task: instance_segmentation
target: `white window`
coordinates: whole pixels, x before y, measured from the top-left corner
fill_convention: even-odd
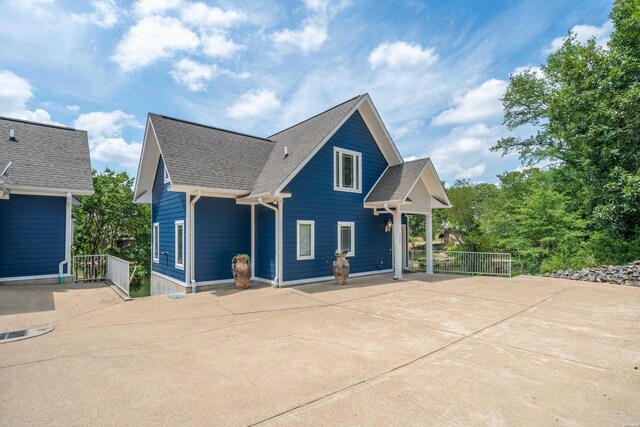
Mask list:
[[[355,256],[355,226],[354,222],[338,222],[338,249],[345,251],[347,256]]]
[[[315,233],[315,225],[314,221],[297,220],[297,260],[307,260],[314,259]]]
[[[180,269],[184,268],[184,243],[185,238],[184,231],[184,221],[180,220],[175,222],[175,267]]]
[[[153,260],[155,263],[159,263],[159,223],[154,223],[153,225],[152,236],[152,248]]]
[[[165,164],[163,162],[164,179],[164,183],[168,183],[170,180],[169,176],[168,171]]]
[[[334,148],[334,190],[354,192],[361,193],[362,181],[362,157],[361,153],[339,148]]]

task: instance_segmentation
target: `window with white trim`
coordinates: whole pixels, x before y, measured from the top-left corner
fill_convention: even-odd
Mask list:
[[[184,226],[184,221],[180,220],[175,222],[175,267],[180,269],[184,269],[184,245],[185,241]]]
[[[345,251],[347,256],[355,256],[355,222],[338,222],[338,249]]]
[[[315,233],[315,221],[299,220],[297,222],[297,260],[307,260],[314,259]]]
[[[154,223],[152,229],[152,248],[153,260],[155,263],[159,263],[159,223]]]
[[[362,183],[362,154],[357,152],[335,147],[334,148],[334,190],[343,191],[356,192],[361,193]]]
[[[164,183],[168,183],[170,180],[167,168],[166,169],[166,165],[163,164],[164,178]]]

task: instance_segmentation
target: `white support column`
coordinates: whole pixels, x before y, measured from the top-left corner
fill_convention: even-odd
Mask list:
[[[65,224],[65,232],[66,230],[65,239],[65,259],[68,260],[66,267],[67,274],[72,274],[72,260],[71,256],[72,252],[73,236],[73,229],[72,212],[73,200],[72,195],[68,192],[66,201]]]
[[[278,280],[279,278],[278,287],[284,282],[283,277],[283,232],[284,234],[283,223],[284,211],[283,207],[284,201],[283,199],[279,199],[278,206],[279,207],[278,212],[278,253],[277,257],[278,267]]]
[[[426,230],[426,274],[433,274],[433,258],[432,235],[433,235],[432,228],[432,213],[425,214]]]
[[[402,270],[402,215],[398,206],[395,211],[393,215],[393,243],[394,271],[394,279],[403,279]]]
[[[250,253],[251,259],[250,265],[251,271],[251,280],[254,280],[255,276],[255,204],[252,204],[251,207],[251,255]]]

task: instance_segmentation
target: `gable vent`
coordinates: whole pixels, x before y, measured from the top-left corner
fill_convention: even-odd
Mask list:
[[[15,134],[15,133],[14,129],[10,129],[9,132],[9,140],[14,141],[16,141]]]

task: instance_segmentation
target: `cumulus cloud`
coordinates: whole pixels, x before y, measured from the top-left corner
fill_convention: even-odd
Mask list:
[[[184,22],[195,25],[210,27],[228,27],[246,19],[245,15],[243,13],[232,10],[224,10],[215,6],[211,7],[199,2],[186,5],[181,9],[181,17]]]
[[[576,35],[576,39],[578,42],[585,43],[591,38],[595,38],[596,43],[599,45],[604,45],[609,41],[611,33],[613,30],[613,24],[611,20],[607,20],[602,26],[580,25],[575,25],[571,30],[572,33]],[[565,36],[556,38],[552,41],[550,45],[543,49],[543,53],[548,54],[556,51],[562,46],[567,37]]]
[[[528,65],[524,66],[517,67],[512,71],[511,75],[519,75],[525,72],[526,71],[528,71],[534,75],[538,78],[544,78],[544,73],[541,67],[532,65]]]
[[[281,104],[276,95],[275,91],[267,90],[263,90],[249,91],[241,95],[240,99],[231,106],[228,110],[228,116],[235,119],[249,118],[264,115],[271,115],[272,112],[280,108]]]
[[[198,36],[178,19],[170,17],[158,16],[150,16],[142,19],[128,31],[118,45],[112,58],[120,67],[124,71],[132,71],[146,66],[160,59],[166,59],[172,57],[176,52],[193,50],[197,48],[199,44]]]
[[[402,41],[384,42],[377,46],[371,53],[368,59],[370,66],[374,69],[386,66],[393,68],[410,67],[421,67],[431,65],[437,61],[437,55],[434,48],[424,48],[418,43],[412,44]]]
[[[437,126],[466,123],[500,117],[503,112],[503,107],[501,99],[505,92],[509,82],[496,79],[491,79],[486,81],[479,86],[468,91],[464,95],[454,98],[454,107],[444,111],[439,114],[432,120],[432,124]]]
[[[132,115],[119,110],[115,110],[110,112],[92,112],[80,115],[73,123],[75,128],[86,130],[88,133],[92,161],[112,165],[128,168],[132,168],[137,165],[141,149],[142,144],[137,142],[128,143],[122,136],[123,129],[131,127],[139,129],[144,126]]]
[[[182,3],[182,0],[139,0],[135,2],[133,8],[135,13],[139,16],[147,16],[157,14],[161,14],[173,9],[177,9]]]
[[[32,87],[29,81],[7,70],[2,70],[0,73],[0,115],[37,122],[63,125],[52,120],[50,114],[44,109],[29,110],[27,104],[33,97],[33,92]]]
[[[81,109],[80,106],[76,105],[70,105],[66,106],[67,110],[74,112],[78,112]]]
[[[102,28],[112,28],[118,21],[119,9],[114,0],[95,0],[91,2],[94,11],[88,13],[72,14],[73,19],[79,22],[93,24]]]
[[[231,40],[229,40],[224,34],[220,33],[219,34],[205,35],[202,38],[202,49],[205,54],[212,57],[229,57],[244,46],[237,44]]]
[[[238,79],[246,79],[251,75],[245,72],[238,74],[226,69],[220,68],[215,64],[205,64],[197,62],[187,58],[183,58],[176,64],[170,74],[176,82],[186,87],[192,91],[200,91],[205,89],[208,82],[217,76],[220,75]]]
[[[296,46],[305,52],[316,50],[321,47],[328,38],[328,33],[326,23],[319,21],[311,20],[307,20],[302,28],[295,30],[286,29],[273,34],[273,39],[276,43],[285,44]]]

